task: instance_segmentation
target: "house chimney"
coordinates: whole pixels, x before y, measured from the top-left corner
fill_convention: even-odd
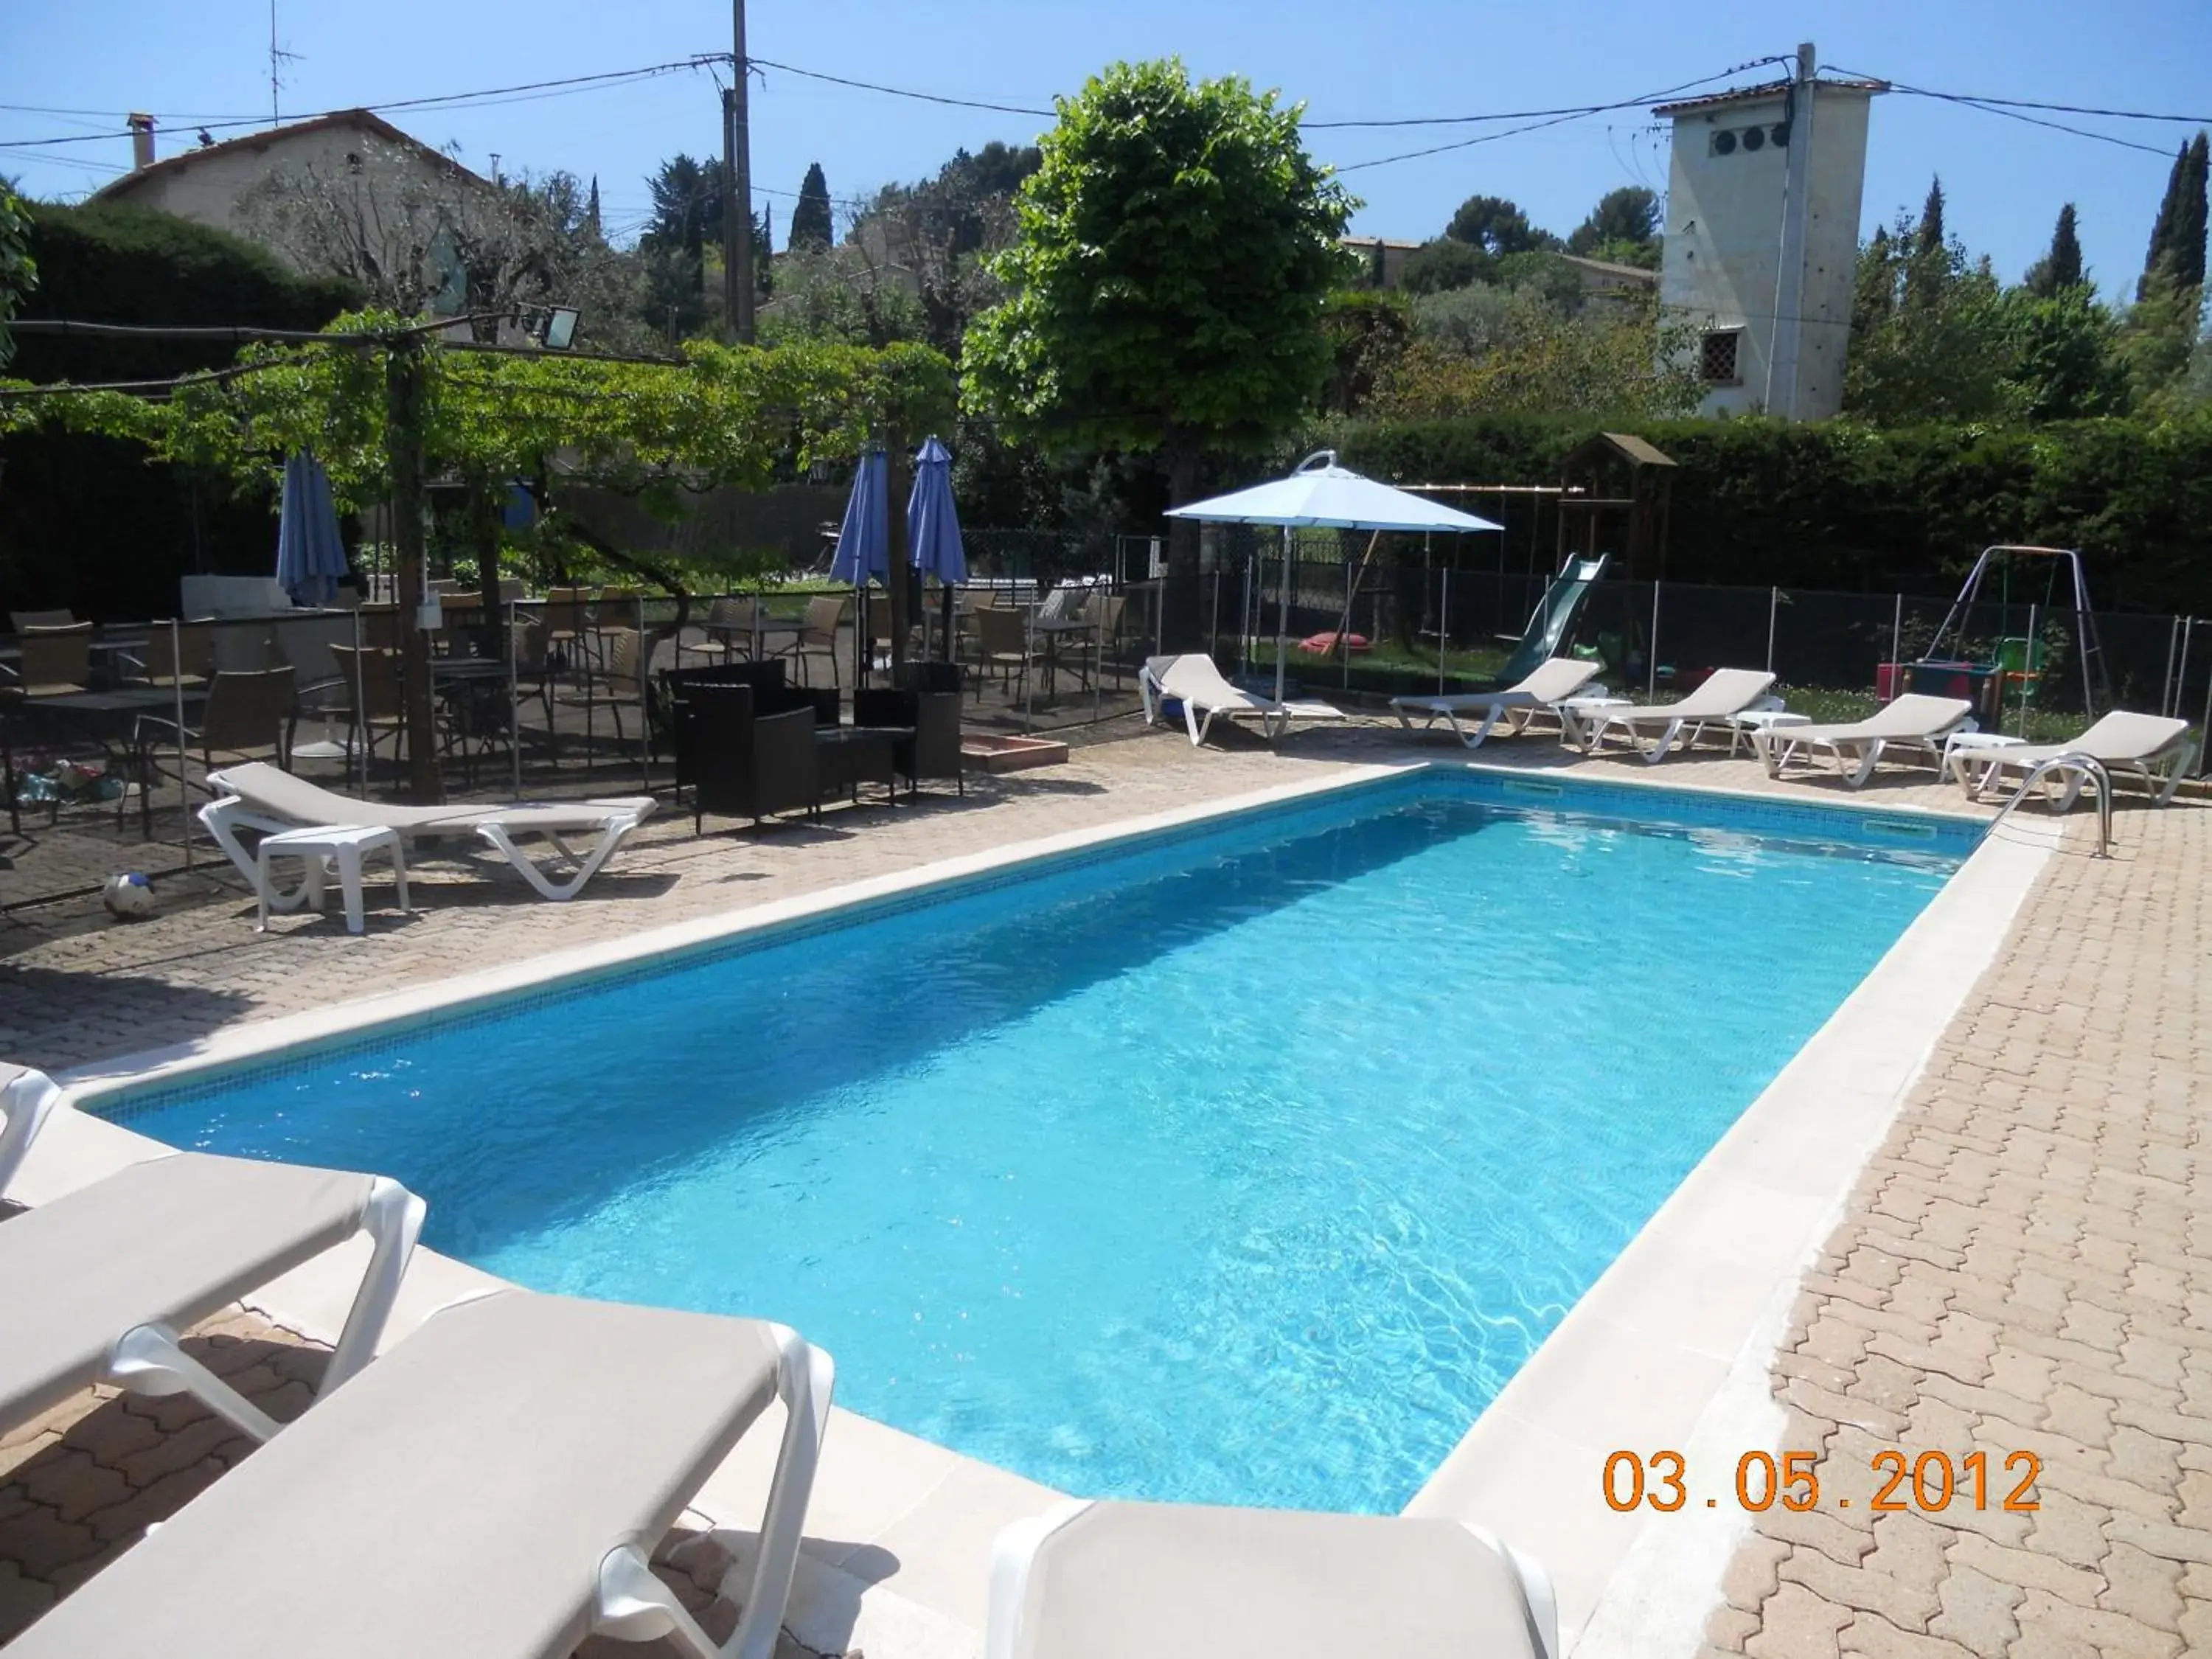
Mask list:
[[[155,161],[155,118],[149,114],[134,112],[126,117],[126,125],[131,136],[134,171],[151,166]]]

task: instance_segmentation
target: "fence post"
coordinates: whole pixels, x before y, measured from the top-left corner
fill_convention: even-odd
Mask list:
[[[1769,623],[1765,667],[1769,673],[1774,672],[1777,621],[1778,615],[1778,585],[1771,588]]]
[[[2172,677],[2170,708],[2162,708],[2161,713],[2182,718],[2182,705],[2185,696],[2185,679],[2194,623],[2193,617],[2184,626],[2180,618],[2176,618],[2176,623],[2181,633],[2181,645],[2179,668]],[[2170,641],[2169,660],[2172,661],[2172,646]]]
[[[1659,627],[1661,583],[1655,579],[1651,623],[1647,644],[1647,701],[1656,702],[1656,681],[1658,659],[1657,644]]]
[[[1901,628],[1903,601],[1902,592],[1899,592],[1895,597],[1893,630],[1893,640],[1889,659],[1893,670],[1898,666],[1901,648]],[[1892,678],[1893,696],[1899,690],[1899,682],[1902,677],[1893,672]]]
[[[1449,566],[1439,572],[1440,582],[1437,659],[1438,667],[1437,693],[1440,697],[1445,694],[1446,673],[1446,653],[1449,634]]]
[[[1348,690],[1351,650],[1347,641],[1341,635],[1350,632],[1352,623],[1352,609],[1356,595],[1355,590],[1356,574],[1353,564],[1347,559],[1346,565],[1346,598],[1337,647],[1342,667],[1341,686]]]
[[[2169,631],[2168,648],[2162,682],[2160,716],[2169,716],[2174,712],[2173,706],[2180,695],[2175,688],[2174,678],[2176,640],[2182,632],[2182,618],[2178,616],[2172,618]],[[2185,672],[2185,655],[2183,665]]]
[[[1218,618],[1220,578],[1220,571],[1217,562],[1212,575],[1212,588],[1208,639],[1210,657],[1218,656]]]
[[[171,672],[173,680],[173,713],[179,747],[179,782],[185,869],[192,869],[193,836],[189,787],[186,778],[186,751],[183,679],[186,671],[181,647],[181,625],[179,618],[172,618],[169,623],[171,633]],[[141,779],[142,793],[149,788],[151,779]],[[141,823],[150,830],[150,811]],[[7,781],[12,796],[14,787],[12,779]],[[153,769],[149,763],[143,769],[149,773]]]
[[[520,728],[519,646],[520,607],[518,603],[509,602],[504,606],[507,678],[509,703],[509,726],[512,788],[515,799],[521,797],[521,764]]]

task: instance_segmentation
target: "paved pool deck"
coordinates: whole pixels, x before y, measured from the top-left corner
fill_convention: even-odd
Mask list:
[[[1509,1534],[1580,1527],[1612,1541],[1593,1582],[1567,1585],[1571,1632],[1584,1651],[1975,1655],[2172,1654],[2212,1645],[2212,1194],[2197,1145],[2212,1040],[2203,905],[2212,814],[2187,805],[2121,813],[2118,856],[2091,860],[2081,814],[2054,854],[2039,853],[1964,986],[1946,995],[1892,1092],[1866,1091],[1870,1133],[1834,1178],[1859,1182],[1784,1270],[1756,1281],[1780,1310],[1769,1326],[1707,1318],[1757,1277],[1737,1263],[1735,1289],[1697,1290],[1653,1324],[1709,1322],[1691,1452],[1696,1498],[1722,1494],[1711,1514],[1610,1516],[1598,1492],[1601,1447],[1657,1452],[1638,1437],[1652,1419],[1632,1368],[1584,1396],[1583,1425],[1524,1498],[1528,1524],[1486,1514]],[[976,782],[968,797],[827,816],[819,828],[691,838],[688,816],[659,819],[575,903],[539,904],[510,878],[431,866],[413,918],[378,912],[360,939],[333,921],[289,917],[257,937],[243,896],[133,926],[56,930],[0,961],[0,1056],[94,1075],[148,1049],[225,1046],[336,1005],[863,881],[893,879],[921,865],[1408,760],[1462,757],[1455,746],[1369,726],[1199,751],[1166,732],[1080,749],[1069,766]],[[809,1647],[901,1659],[975,1652],[989,1535],[1052,1499],[1044,1489],[841,1412],[828,1449],[792,1629]],[[151,1468],[182,1454],[65,1444],[73,1418],[0,1443],[0,1618],[82,1577],[88,1556],[55,1563],[52,1528],[84,1525],[57,1505],[55,1464],[142,1496],[122,1458]],[[1871,1513],[1870,1459],[1881,1447],[2041,1455],[2040,1510]],[[1521,742],[1468,758],[1618,778],[1841,799],[1832,781],[1775,785],[1744,760],[1579,761],[1545,742]],[[1824,1497],[1813,1513],[1745,1516],[1729,1496],[1740,1453],[1816,1451]],[[87,1119],[24,1178],[33,1201],[145,1151],[122,1130]],[[333,1291],[309,1267],[254,1298],[263,1311],[310,1334],[331,1328]],[[410,1277],[396,1333],[481,1276],[425,1253]],[[743,1528],[763,1473],[743,1449],[699,1502],[707,1519]],[[1960,811],[1961,798],[1917,774],[1886,775],[1855,801]],[[1849,1054],[1833,1063],[1832,1086],[1850,1091]],[[1829,1080],[1801,1066],[1808,1101]]]

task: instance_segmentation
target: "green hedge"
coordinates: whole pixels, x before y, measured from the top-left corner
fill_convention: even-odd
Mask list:
[[[1980,548],[1999,541],[2077,547],[2087,556],[2092,596],[2100,609],[2212,615],[2212,410],[2165,421],[2105,419],[2015,428],[1961,427],[1874,429],[1841,422],[1795,425],[1760,419],[1611,424],[1645,437],[1676,460],[1664,577],[1693,582],[1941,593],[1954,586]],[[1584,418],[1499,418],[1413,422],[1350,422],[1334,435],[1347,465],[1398,482],[1555,483],[1561,457],[1599,426]],[[1517,550],[1528,538],[1524,520],[1507,538]],[[1551,548],[1548,513],[1538,530],[1546,554]]]

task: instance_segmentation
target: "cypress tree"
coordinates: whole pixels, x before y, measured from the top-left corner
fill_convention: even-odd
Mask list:
[[[2039,298],[2051,298],[2069,288],[2081,285],[2085,280],[2081,250],[2078,240],[2076,210],[2073,203],[2063,204],[2057,219],[2051,246],[2045,256],[2029,269],[2023,285]]]
[[[2208,169],[2212,167],[2212,143],[2202,129],[2185,152],[2187,163],[2174,217],[2169,258],[2179,287],[2201,289],[2204,283],[2207,267],[2208,198]]]
[[[819,162],[809,166],[793,216],[787,246],[794,251],[809,247],[826,251],[834,241],[834,223],[825,176]]]
[[[1943,253],[1946,245],[1946,231],[1944,221],[1945,202],[1939,175],[1931,179],[1931,185],[1918,223],[1913,251],[1916,258]]]
[[[2174,241],[2177,219],[2191,169],[2191,144],[2185,143],[2177,155],[2152,230],[2142,275],[2139,280],[2136,296],[2138,301],[2147,298],[2154,281],[2164,274]]]

